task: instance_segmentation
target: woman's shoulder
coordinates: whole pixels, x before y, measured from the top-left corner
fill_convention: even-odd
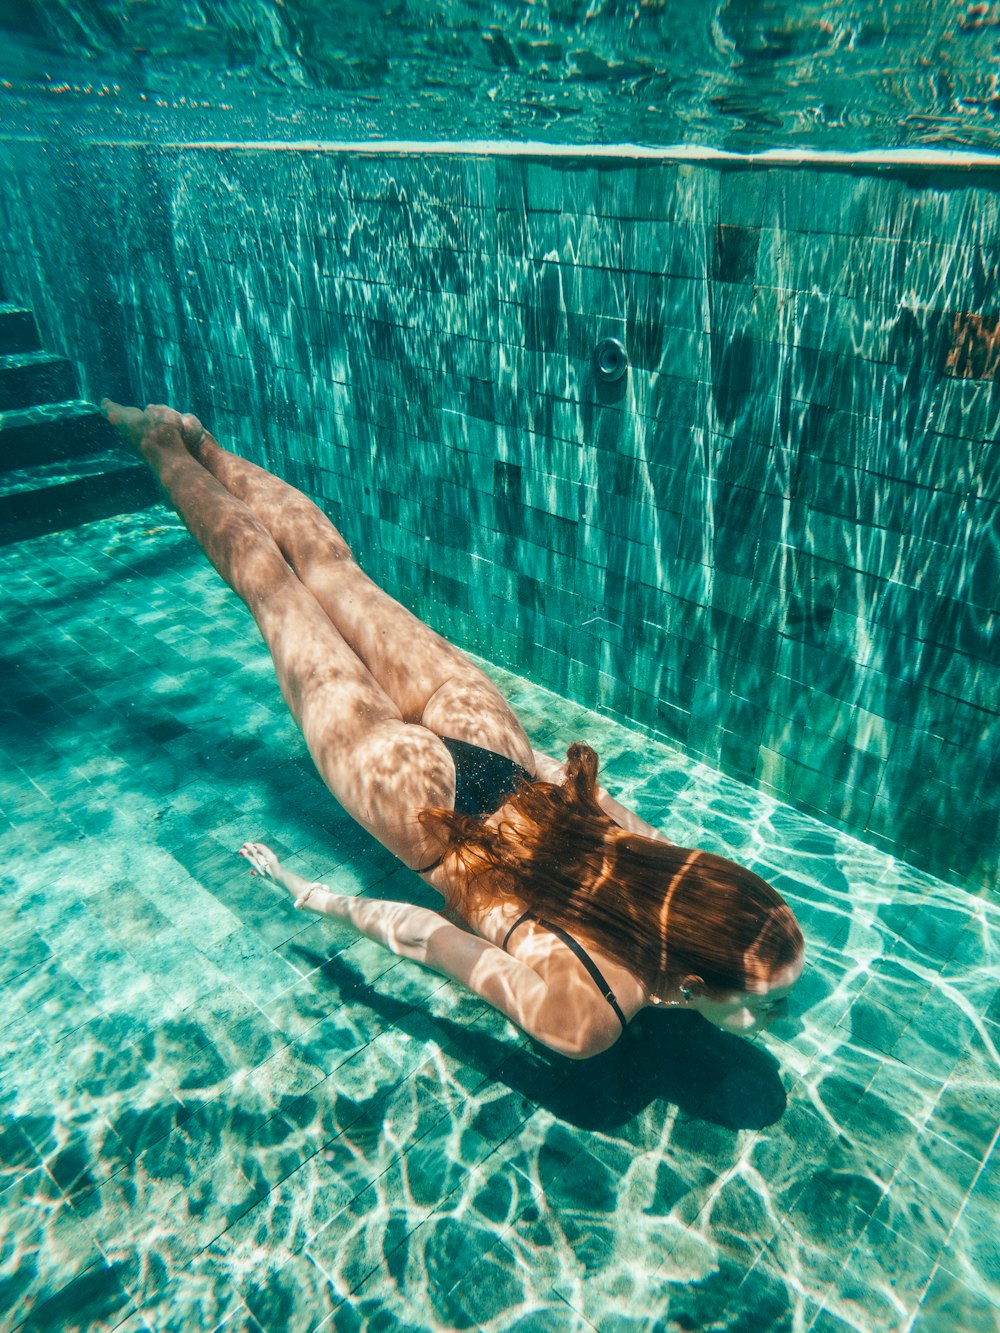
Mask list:
[[[502,947],[511,929],[527,910],[524,905],[513,900],[491,902],[483,905],[470,906],[466,914],[468,925],[481,937]]]
[[[468,923],[475,932],[533,968],[551,985],[572,987],[582,1001],[592,999],[602,1009],[607,1003],[604,988],[599,986],[591,968],[596,968],[606,986],[612,993],[628,1021],[648,1002],[643,983],[626,967],[589,942],[563,937],[517,902],[506,901],[471,911]]]

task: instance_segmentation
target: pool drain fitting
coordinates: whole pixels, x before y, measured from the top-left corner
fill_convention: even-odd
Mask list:
[[[625,375],[628,365],[628,359],[625,347],[619,339],[609,337],[600,341],[595,348],[593,355],[593,362],[595,373],[599,381],[610,384],[618,381]]]

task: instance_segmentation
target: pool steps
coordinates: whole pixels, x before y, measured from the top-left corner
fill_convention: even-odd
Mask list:
[[[67,359],[41,349],[33,311],[13,304],[0,302],[0,546],[49,532],[65,530],[93,520],[136,511],[156,502],[159,497],[154,479],[147,469],[123,447],[94,404],[79,398],[75,369]]]
[[[67,359],[42,351],[6,353],[0,356],[0,412],[45,403],[65,400],[75,395],[77,389],[75,372]]]

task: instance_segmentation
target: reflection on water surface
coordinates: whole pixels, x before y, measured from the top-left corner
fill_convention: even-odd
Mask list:
[[[779,145],[846,150],[919,145],[996,149],[1000,124],[1000,12],[996,5],[920,0],[891,5],[868,0],[847,6],[796,0],[671,0],[549,0],[545,3],[412,0],[384,6],[358,2],[330,6],[325,0],[237,0],[209,7],[191,0],[50,5],[36,1],[0,9],[0,25],[8,31],[0,59],[13,124],[24,127],[73,101],[81,126],[106,134],[111,113],[118,133],[164,118],[187,134],[290,138],[538,139],[553,143],[695,143],[745,152]]]

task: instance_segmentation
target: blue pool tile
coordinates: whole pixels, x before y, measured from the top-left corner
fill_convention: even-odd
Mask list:
[[[886,1236],[877,1221],[873,1220],[866,1229],[824,1302],[823,1310],[858,1327],[904,1327],[919,1306],[934,1270],[934,1259],[913,1250],[901,1235]]]
[[[36,1311],[53,1298],[68,1284],[78,1280],[89,1270],[102,1263],[101,1255],[84,1225],[44,1171],[39,1167],[4,1193],[4,1230],[11,1245],[16,1235],[20,1244],[39,1254],[39,1262],[4,1273],[2,1292],[3,1306],[14,1327],[34,1316]]]
[[[968,1285],[943,1265],[936,1271],[912,1324],[915,1333],[934,1333],[950,1327],[993,1329],[1000,1325],[1000,1305]]]
[[[99,1327],[121,1328],[131,1317],[139,1318],[131,1298],[119,1280],[114,1265],[98,1263],[87,1269],[55,1294],[34,1307],[27,1321],[19,1326],[26,1329],[60,1328],[67,1330],[82,1330]]]
[[[597,739],[608,784],[674,836],[747,861],[789,895],[807,931],[807,964],[790,1017],[754,1043],[713,1041],[649,1013],[595,1070],[546,1056],[479,999],[326,923],[301,916],[245,875],[211,806],[238,761],[231,729],[206,708],[193,666],[187,681],[162,679],[150,744],[181,745],[175,718],[203,729],[204,763],[167,808],[136,762],[109,768],[83,731],[75,754],[100,760],[101,801],[119,794],[117,824],[37,843],[36,858],[12,840],[5,854],[20,859],[5,976],[0,982],[0,1080],[12,1166],[4,1198],[38,1170],[95,1244],[87,1269],[51,1269],[88,1310],[114,1300],[128,1327],[285,1327],[300,1316],[337,1327],[392,1314],[420,1326],[472,1326],[489,1309],[510,1320],[506,1299],[525,1299],[519,1317],[553,1326],[644,1327],[649,1318],[805,1320],[827,1328],[915,1309],[950,1221],[957,1217],[956,1246],[942,1258],[974,1301],[989,1303],[990,1257],[974,1239],[993,1201],[986,1184],[972,1188],[988,1148],[995,1070],[984,1038],[997,987],[989,974],[993,908],[698,766],[662,745],[500,670],[495,675],[528,720],[535,740],[558,754],[576,734]],[[259,718],[276,776],[250,762],[238,789],[260,836],[271,836],[302,870],[345,890],[407,898],[427,890],[346,824],[301,759],[259,646],[249,644],[245,622],[220,615],[205,663],[227,654],[223,702]],[[159,576],[187,606],[228,605],[177,537],[177,563]],[[127,719],[103,712],[103,748],[141,755]],[[107,526],[77,535],[76,554],[107,570]],[[88,866],[87,891],[72,907],[50,887],[68,882],[75,861]],[[32,548],[39,564],[58,568],[63,543],[50,538]],[[45,778],[57,792],[65,759],[45,750]],[[130,629],[154,653],[160,620]],[[691,692],[711,722],[712,689]],[[731,616],[744,590],[735,584],[721,604]],[[842,735],[859,741],[857,703]],[[753,1129],[731,1126],[756,1107]],[[787,689],[791,722],[800,685]],[[143,1238],[154,1215],[163,1233]]]

